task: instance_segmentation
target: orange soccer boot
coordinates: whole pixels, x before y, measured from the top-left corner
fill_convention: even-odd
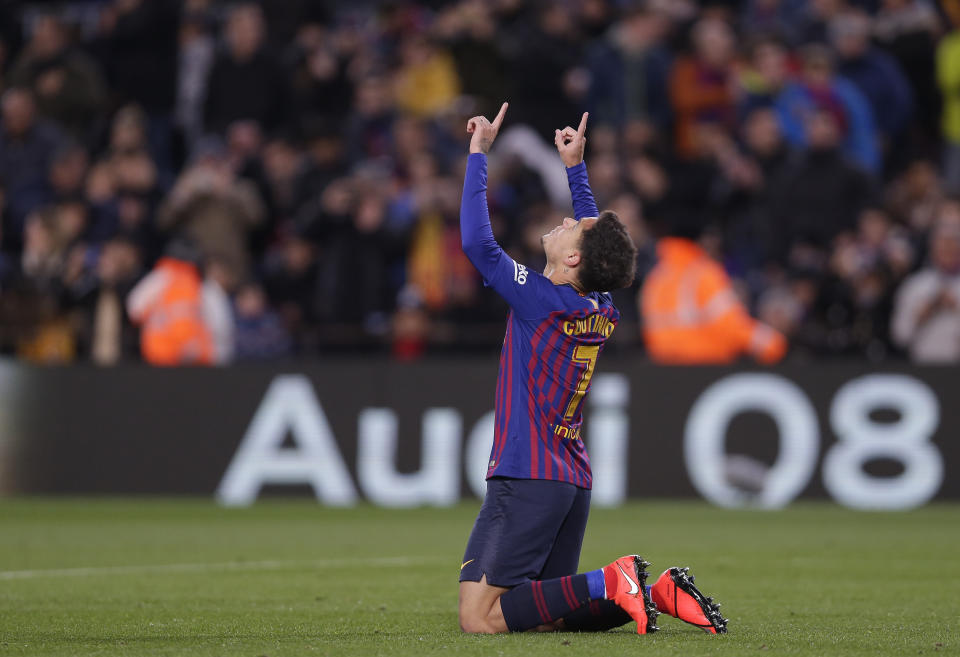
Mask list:
[[[694,584],[694,576],[689,574],[689,568],[672,567],[663,572],[651,589],[651,596],[660,612],[670,615],[702,629],[708,633],[718,634],[727,632],[727,620],[719,612],[720,604],[703,595]]]
[[[620,558],[603,568],[606,590],[606,597],[626,611],[637,624],[637,634],[653,633],[658,630],[656,623],[659,613],[656,606],[651,599],[645,583],[648,574],[646,568],[650,564],[637,555],[629,555]]]

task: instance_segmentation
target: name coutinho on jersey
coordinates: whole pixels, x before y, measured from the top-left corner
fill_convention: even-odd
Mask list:
[[[588,334],[599,334],[607,338],[611,335],[614,329],[614,325],[609,318],[601,314],[592,314],[584,318],[571,321],[565,321],[561,324],[563,333],[569,336]]]

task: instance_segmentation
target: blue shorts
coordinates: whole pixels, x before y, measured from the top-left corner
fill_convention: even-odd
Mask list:
[[[553,578],[576,574],[589,511],[590,491],[568,483],[549,480],[532,480],[492,478],[487,481],[487,493],[469,539],[460,573],[460,581],[479,581],[485,574],[487,583],[496,586],[511,588],[527,581]]]

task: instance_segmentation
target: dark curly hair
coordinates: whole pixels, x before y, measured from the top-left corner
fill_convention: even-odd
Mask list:
[[[634,282],[637,256],[637,250],[623,224],[614,212],[608,210],[601,212],[594,226],[584,231],[580,243],[581,263],[579,269],[579,283],[585,292],[609,291],[630,286]]]

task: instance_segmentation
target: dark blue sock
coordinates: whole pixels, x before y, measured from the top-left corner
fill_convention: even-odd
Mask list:
[[[600,599],[604,596],[594,596],[595,584],[592,579],[590,583],[591,600],[588,604],[572,612],[563,618],[565,630],[572,631],[588,632],[595,631],[606,631],[624,625],[632,620],[629,614],[611,600]],[[599,573],[602,579],[603,570],[587,572],[588,579],[595,573]],[[605,587],[601,578],[598,591],[604,592]],[[650,588],[648,584],[646,588],[649,595]]]
[[[569,631],[591,632],[596,631],[606,631],[624,625],[632,620],[629,614],[611,600],[592,600],[586,605],[572,612],[563,618],[565,629]]]
[[[507,626],[512,632],[523,631],[560,619],[591,601],[587,575],[581,574],[541,581],[533,581],[522,584],[504,593],[500,598],[501,609]]]

